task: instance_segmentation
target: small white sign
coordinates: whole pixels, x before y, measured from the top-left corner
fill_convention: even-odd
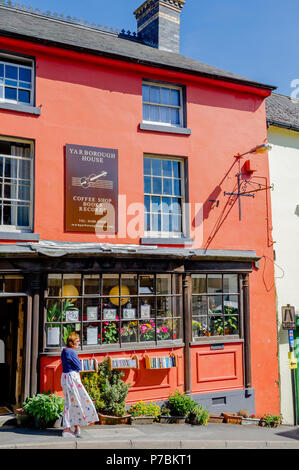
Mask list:
[[[66,318],[65,322],[77,322],[79,319],[79,310],[75,309],[73,310],[68,310],[65,312]]]
[[[151,306],[149,304],[145,304],[140,306],[140,317],[144,319],[148,319],[150,318]]]
[[[123,309],[123,319],[128,320],[135,319],[136,317],[136,309],[134,308],[127,308]]]
[[[88,327],[87,330],[87,345],[93,345],[98,344],[98,327]]]
[[[98,319],[98,307],[96,306],[91,306],[87,307],[87,320],[90,321],[94,321]]]
[[[50,346],[54,346],[59,345],[60,341],[60,328],[58,327],[48,327],[47,330],[47,345]]]
[[[116,320],[116,309],[103,309],[103,319],[106,320]]]

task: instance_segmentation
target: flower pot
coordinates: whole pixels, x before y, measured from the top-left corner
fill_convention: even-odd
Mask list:
[[[153,416],[141,416],[135,417],[131,416],[131,424],[152,424],[154,421],[155,417]]]
[[[101,425],[108,425],[127,424],[131,424],[131,415],[126,415],[122,417],[120,417],[108,415],[100,414],[99,412],[98,417],[99,415],[99,420]]]
[[[175,424],[185,424],[186,420],[186,416],[171,416],[170,419],[170,423]]]
[[[31,416],[24,410],[21,408],[16,410],[15,409],[15,413],[18,427],[29,427],[33,424],[33,420]]]
[[[209,417],[208,422],[215,423],[223,423],[224,419],[224,416],[222,415],[211,414]]]
[[[242,416],[240,416],[234,413],[227,413],[223,412],[222,414],[224,418],[224,423],[233,424],[242,424]]]
[[[62,417],[59,418],[51,421],[46,421],[42,419],[40,419],[35,416],[34,419],[34,427],[38,429],[53,428],[58,428],[62,427]]]
[[[159,418],[159,422],[165,424],[169,424],[173,421],[170,421],[173,419],[169,416],[160,416]]]

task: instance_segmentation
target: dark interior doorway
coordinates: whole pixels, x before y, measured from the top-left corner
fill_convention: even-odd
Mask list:
[[[17,405],[21,398],[21,394],[24,360],[23,362],[24,339],[24,299],[20,297],[0,297],[0,381],[1,385],[0,390],[0,406],[5,406],[12,409]]]

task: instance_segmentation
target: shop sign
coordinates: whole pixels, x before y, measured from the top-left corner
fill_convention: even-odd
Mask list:
[[[115,234],[117,230],[118,196],[118,150],[114,149],[83,146],[67,144],[66,149],[65,182],[65,227],[66,231],[77,232],[87,232],[103,234]]]
[[[292,305],[291,307],[289,304],[287,306],[283,306],[282,309],[282,328],[285,329],[289,330],[293,330],[296,328],[295,319],[295,309]]]

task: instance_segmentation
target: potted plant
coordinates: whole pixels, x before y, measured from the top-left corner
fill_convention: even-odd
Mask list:
[[[103,405],[99,407],[99,419],[101,424],[131,424],[131,418],[129,414],[126,414],[126,409],[125,407],[128,390],[131,384],[125,384],[121,378],[124,374],[124,371],[110,370],[108,358],[106,358],[99,366],[101,400],[103,401]]]
[[[29,415],[34,418],[35,427],[39,428],[54,427],[60,427],[63,412],[64,404],[64,399],[57,395],[49,393],[45,393],[37,394],[32,397],[28,397],[25,401],[23,405],[23,409]]]
[[[96,410],[99,413],[105,406],[105,404],[101,396],[101,379],[100,375],[96,372],[90,373],[92,372],[81,372],[81,381],[83,385],[87,391],[91,399],[92,400]]]
[[[102,337],[102,343],[105,344],[110,344],[117,343],[118,341],[118,325],[114,322],[104,322],[103,324]]]
[[[194,425],[205,425],[208,423],[209,417],[210,416],[208,410],[207,410],[203,407],[200,405],[196,405],[193,410],[189,412],[189,414],[187,418],[187,422]]]
[[[282,415],[265,414],[260,420],[259,422],[259,426],[274,427],[276,427],[282,423],[282,419],[283,419]]]
[[[191,411],[193,411],[198,404],[194,401],[188,396],[178,390],[177,390],[168,397],[168,401],[166,405],[170,410],[171,422],[178,424],[185,423],[186,419]]]
[[[17,426],[20,427],[29,427],[33,425],[33,417],[29,415],[29,413],[23,408],[19,408],[15,410],[15,413],[17,421]]]
[[[121,327],[121,341],[124,342],[136,342],[137,340],[136,323],[138,322],[131,322],[127,325],[124,325],[122,329]]]
[[[129,410],[129,412],[131,415],[131,422],[134,424],[150,424],[157,421],[161,411],[159,406],[152,402],[152,401],[148,403],[141,401],[136,404],[132,405]]]

